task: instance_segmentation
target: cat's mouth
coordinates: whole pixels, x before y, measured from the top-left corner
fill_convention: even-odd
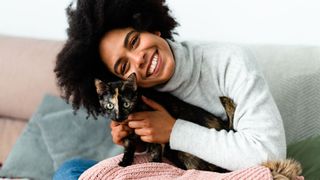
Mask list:
[[[128,122],[127,118],[129,117],[127,116],[123,116],[117,117],[113,116],[115,117],[111,118],[112,120],[121,124],[127,124]]]
[[[158,67],[160,63],[158,62],[160,62],[160,58],[158,52],[159,51],[155,51],[155,52],[151,57],[147,70],[147,73],[146,74],[148,78],[150,76],[157,72],[159,68]]]
[[[110,112],[108,113],[107,114],[108,118],[115,122],[122,124],[124,124],[128,123],[127,118],[128,120],[128,115],[124,114],[126,113],[121,113],[117,114],[116,112]]]

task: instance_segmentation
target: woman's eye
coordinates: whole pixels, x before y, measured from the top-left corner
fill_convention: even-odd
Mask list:
[[[137,43],[139,39],[140,35],[139,34],[135,36],[134,36],[133,40],[131,42],[131,47],[133,48]]]
[[[126,70],[127,64],[127,63],[126,61],[122,66],[121,69],[121,73],[123,76]]]
[[[115,106],[111,103],[107,103],[105,107],[110,110],[112,110],[114,107]]]
[[[130,107],[130,103],[128,102],[124,102],[123,107],[125,108],[129,108]]]

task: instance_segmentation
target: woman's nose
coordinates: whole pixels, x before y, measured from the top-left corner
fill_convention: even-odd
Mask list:
[[[147,63],[146,57],[144,52],[140,51],[141,52],[131,52],[129,55],[129,60],[131,61],[132,65],[134,65],[136,68],[143,69],[144,65],[145,67],[146,61]]]

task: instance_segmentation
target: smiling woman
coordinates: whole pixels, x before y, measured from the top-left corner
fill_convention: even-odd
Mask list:
[[[152,49],[154,54],[159,48],[164,57],[169,57],[168,50],[162,50],[170,47],[166,44],[165,39],[169,39],[173,40],[173,33],[174,29],[178,24],[170,14],[168,7],[161,1],[140,0],[136,1],[110,1],[100,0],[98,4],[85,0],[78,0],[75,7],[72,3],[67,10],[69,24],[68,31],[68,39],[65,46],[59,54],[55,69],[59,85],[63,92],[66,99],[71,101],[73,105],[77,110],[82,105],[87,109],[89,114],[95,116],[100,113],[98,100],[95,93],[94,80],[96,78],[107,81],[113,81],[118,79],[127,68],[132,68],[133,64],[129,63],[126,65],[122,64],[126,61],[127,55],[134,55],[132,50],[136,51],[132,43],[144,44],[145,35],[148,37],[152,36],[152,43],[156,44],[160,47],[149,47],[148,51],[143,50],[142,53],[148,56],[141,59],[150,58]],[[110,36],[107,34],[122,33],[118,43],[115,44],[105,43],[106,37],[111,38],[114,42],[118,40],[117,37]],[[145,72],[140,74],[144,74],[145,77],[141,76],[139,80],[142,85],[148,85],[148,80],[142,81],[146,76],[148,70],[144,67]],[[160,82],[164,82],[169,73],[161,74]],[[130,27],[132,32],[126,35],[121,28],[127,28]],[[119,64],[119,69],[114,69],[115,64]],[[105,64],[110,60],[114,64]],[[129,54],[122,52],[125,48]],[[118,52],[114,50],[121,47]],[[150,76],[150,82],[154,82]],[[139,72],[143,71],[140,68]],[[139,45],[139,51],[141,46]]]
[[[131,113],[127,118],[128,124],[121,124],[114,121],[110,123],[113,142],[119,145],[123,145],[123,139],[133,131],[145,142],[154,143],[169,144],[171,149],[185,152],[230,171],[257,165],[269,160],[280,160],[285,158],[286,152],[285,134],[281,117],[279,112],[262,74],[256,67],[252,56],[244,49],[235,45],[215,43],[191,42],[174,42],[173,37],[173,30],[178,24],[170,14],[164,0],[96,0],[79,0],[75,9],[68,8],[69,25],[67,42],[58,56],[55,70],[58,80],[58,84],[63,91],[67,101],[71,101],[75,109],[83,105],[87,109],[88,114],[96,116],[102,114],[97,93],[94,86],[96,78],[106,82],[127,78],[130,74],[135,73],[137,77],[137,84],[141,87],[151,87],[159,91],[169,92],[178,98],[190,104],[200,107],[225,121],[227,120],[227,115],[223,106],[220,101],[220,96],[226,96],[233,100],[237,107],[234,114],[233,131],[217,130],[199,125],[200,120],[191,122],[184,119],[175,118],[163,107],[153,100],[142,98],[144,102],[154,110]],[[56,173],[61,174],[71,171],[63,166]],[[79,168],[78,177],[85,169],[76,165],[71,168]]]
[[[131,73],[136,73],[138,85],[142,87],[150,87],[164,83],[170,79],[173,74],[175,66],[173,55],[168,44],[164,39],[160,37],[160,32],[151,33],[147,32],[139,32],[130,28],[123,29],[115,29],[105,34],[100,43],[100,52],[102,60],[106,65],[109,71],[121,78],[126,79]]]

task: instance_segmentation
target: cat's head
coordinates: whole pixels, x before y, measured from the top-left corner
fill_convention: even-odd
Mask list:
[[[95,80],[95,84],[97,95],[98,93],[99,101],[103,113],[107,114],[109,118],[117,122],[121,122],[127,119],[128,115],[132,113],[136,105],[138,100],[137,85],[136,78],[135,74],[131,74],[127,80],[122,80],[111,82],[106,83],[98,79]]]

